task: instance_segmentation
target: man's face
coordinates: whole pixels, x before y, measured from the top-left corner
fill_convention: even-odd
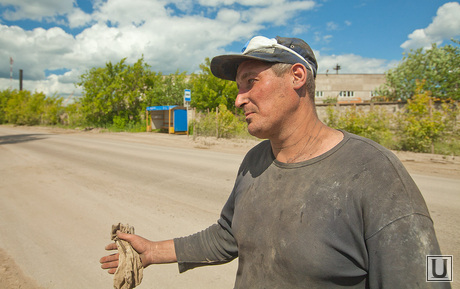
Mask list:
[[[292,73],[287,73],[280,77],[275,75],[269,64],[259,61],[254,61],[250,60],[242,63],[238,68],[236,80],[239,91],[235,103],[237,107],[243,108],[248,126],[249,133],[259,138],[269,139],[278,137],[283,129],[290,124],[289,121],[290,117],[299,105],[299,98],[296,93],[293,93],[292,82]]]

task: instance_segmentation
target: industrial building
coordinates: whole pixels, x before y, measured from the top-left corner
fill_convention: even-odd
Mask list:
[[[376,91],[385,81],[385,74],[318,74],[316,78],[316,88],[315,103],[325,103],[327,100],[336,99],[338,103],[353,103],[370,102],[373,97],[377,96]]]

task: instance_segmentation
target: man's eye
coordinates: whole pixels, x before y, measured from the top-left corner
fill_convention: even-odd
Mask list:
[[[253,84],[255,81],[255,79],[249,79],[248,82],[249,84]]]

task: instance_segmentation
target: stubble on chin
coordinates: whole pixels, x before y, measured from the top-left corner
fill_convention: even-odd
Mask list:
[[[265,139],[267,138],[266,135],[260,127],[255,126],[255,125],[256,124],[251,121],[247,121],[248,124],[247,129],[249,134],[260,139]]]

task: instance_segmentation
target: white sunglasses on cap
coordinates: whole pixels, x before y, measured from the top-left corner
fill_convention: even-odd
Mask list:
[[[278,43],[276,39],[272,38],[268,38],[261,36],[256,36],[246,43],[246,44],[242,51],[243,55],[245,55],[253,51],[264,51],[264,50],[268,53],[274,53],[274,49],[277,48],[287,51],[301,59],[306,63],[310,71],[314,74],[311,64],[302,56],[293,50],[285,46]]]

